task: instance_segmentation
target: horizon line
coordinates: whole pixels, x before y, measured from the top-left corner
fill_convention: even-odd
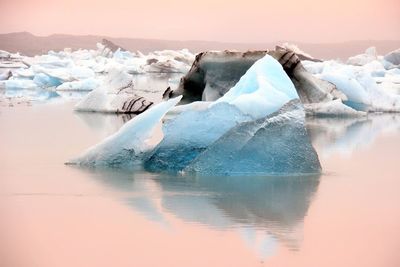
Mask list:
[[[339,44],[355,42],[400,42],[400,39],[358,39],[341,41],[321,42],[309,42],[289,40],[266,41],[262,42],[240,42],[232,41],[204,40],[188,39],[184,40],[168,39],[149,38],[137,37],[118,37],[100,34],[82,34],[60,33],[54,33],[46,35],[40,35],[27,31],[18,31],[14,32],[0,32],[0,35],[23,34],[29,34],[35,37],[43,38],[61,35],[79,37],[98,37],[112,39],[131,39],[140,40],[157,41],[180,42],[200,42],[209,43],[232,44],[254,44],[252,45],[261,44],[281,44],[287,42],[287,43],[298,44],[320,45],[323,44]]]

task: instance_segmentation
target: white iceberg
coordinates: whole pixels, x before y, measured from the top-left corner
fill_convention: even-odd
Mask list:
[[[105,78],[102,85],[89,93],[75,106],[75,111],[105,112],[106,113],[135,113],[139,114],[149,108],[153,103],[135,94],[132,76],[120,69],[116,68],[110,70],[108,74]]]
[[[384,56],[384,60],[388,62],[393,66],[391,67],[399,67],[400,65],[400,48],[389,53]]]
[[[10,79],[2,82],[5,84],[5,88],[7,91],[22,90],[34,90],[38,88],[38,85],[33,80],[23,79]]]
[[[101,81],[99,79],[93,78],[86,78],[88,79],[78,80],[79,81],[66,82],[58,86],[57,86],[56,90],[59,91],[91,91],[95,89],[101,85]]]
[[[351,57],[347,60],[347,64],[351,65],[362,66],[373,61],[378,59],[378,57],[377,52],[375,47],[368,47],[370,48],[366,49],[365,53]]]
[[[318,103],[304,104],[304,108],[307,115],[311,116],[324,117],[354,117],[365,116],[368,114],[362,111],[358,111],[346,105],[340,99],[336,99],[331,101]]]
[[[400,96],[390,92],[396,91],[399,76],[397,72],[392,70],[385,70],[382,64],[378,61],[372,61],[362,66],[345,65],[335,61],[326,61],[317,63],[309,62],[305,63],[306,68],[319,78],[335,84],[338,89],[346,95],[348,101],[343,101],[343,103],[354,109],[359,111],[378,112],[400,112]]]
[[[97,50],[90,50],[82,49],[74,51],[68,48],[58,52],[50,51],[46,54],[31,57],[27,57],[11,54],[4,51],[0,53],[0,57],[4,56],[6,61],[2,60],[0,64],[3,68],[12,69],[13,79],[18,81],[10,83],[8,87],[14,90],[21,90],[27,88],[52,88],[57,87],[57,90],[64,91],[76,91],[81,90],[90,91],[100,86],[96,80],[102,80],[103,76],[113,69],[118,68],[130,74],[137,74],[148,75],[151,73],[170,73],[182,74],[189,70],[191,64],[194,59],[194,55],[185,49],[177,51],[168,50],[152,52],[146,55],[139,52],[122,51],[121,49],[111,49],[105,45],[99,44]],[[126,100],[126,96],[118,96],[114,98],[117,103],[111,105],[118,107],[121,101]],[[0,84],[0,88],[7,87],[5,82]],[[34,87],[32,82],[26,82],[25,80],[33,80],[36,86]],[[111,112],[116,109],[111,108]]]

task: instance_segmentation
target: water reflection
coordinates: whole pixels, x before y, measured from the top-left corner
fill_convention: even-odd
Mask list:
[[[221,231],[231,230],[237,232],[247,246],[257,253],[261,259],[265,259],[275,251],[278,243],[296,251],[300,247],[303,236],[303,220],[306,215],[311,202],[319,184],[319,176],[289,177],[195,177],[170,176],[154,174],[143,171],[126,171],[107,169],[86,169],[94,179],[98,181],[107,188],[112,188],[117,198],[131,207],[149,220],[158,223],[167,229],[175,226],[171,216],[183,222],[197,224]]]
[[[114,133],[120,129],[123,125],[136,115],[130,114],[108,114],[93,112],[74,112],[74,115],[80,119],[89,129],[97,133],[100,133],[105,136],[105,137]]]
[[[266,259],[276,251],[278,245],[282,245],[292,250],[296,250],[300,248],[303,241],[303,223],[313,199],[317,192],[320,181],[320,176],[272,177],[187,177],[150,173],[141,170],[85,169],[90,176],[110,191],[115,197],[152,222],[156,222],[167,230],[175,228],[177,219],[181,222],[199,225],[220,231],[234,231],[240,236],[243,242],[262,259]],[[384,114],[359,118],[308,118],[307,127],[311,140],[319,155],[325,156],[336,152],[348,154],[367,146],[383,133],[396,132],[400,129],[400,116],[392,114]],[[79,113],[79,117],[92,128],[96,131],[107,129],[107,131],[114,132],[125,122],[123,117],[95,114]]]
[[[313,145],[320,156],[328,156],[334,153],[339,153],[350,156],[353,151],[365,148],[371,145],[381,134],[393,132],[398,132],[400,129],[400,115],[396,114],[370,114],[366,117],[352,118],[307,118],[307,129]]]

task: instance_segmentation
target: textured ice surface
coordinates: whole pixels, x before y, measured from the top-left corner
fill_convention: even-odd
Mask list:
[[[121,69],[116,68],[109,71],[102,84],[102,85],[88,94],[76,105],[75,110],[80,111],[105,112],[116,113],[141,113],[138,111],[143,111],[153,104],[142,97],[136,95],[134,91],[134,86],[132,76]]]
[[[299,100],[293,100],[284,106],[277,112],[265,118],[240,124],[229,131],[220,138],[194,159],[191,164],[186,167],[183,171],[200,175],[253,175],[257,174],[266,175],[274,175],[318,173],[322,170],[316,153],[310,142],[309,137],[305,128],[305,116],[303,108]]]
[[[344,104],[343,103],[340,99],[335,99],[335,100],[327,102],[317,103],[305,104],[304,107],[307,115],[313,116],[326,117],[351,117],[366,116],[367,114],[368,113],[362,111],[358,111]]]
[[[110,136],[100,143],[90,148],[77,158],[68,162],[68,164],[72,164],[92,166],[110,166],[133,165],[135,162],[140,161],[147,151],[153,148],[155,145],[149,142],[160,123],[163,116],[174,106],[180,101],[181,97],[178,97],[165,102],[160,103],[149,110],[135,117],[127,123],[116,133]]]
[[[185,111],[173,119],[165,123],[163,127],[164,137],[160,143],[155,149],[152,156],[146,163],[146,168],[155,171],[180,171],[196,157],[201,152],[231,128],[242,122],[251,120],[251,117],[242,113],[238,108],[230,104],[222,102],[218,103],[207,109],[198,111],[194,110]]]
[[[395,70],[386,70],[382,62],[378,60],[374,60],[359,66],[346,65],[338,62],[333,61],[317,62],[307,62],[304,64],[308,70],[315,74],[319,78],[330,82],[336,85],[339,90],[345,94],[348,100],[343,103],[356,110],[367,111],[371,112],[375,111],[400,112],[400,96],[396,94],[397,86],[398,82],[397,78],[399,77]]]
[[[101,83],[100,79],[90,78],[86,78],[88,79],[78,80],[79,81],[66,82],[58,86],[57,86],[56,90],[61,91],[91,91],[95,89],[101,85]]]
[[[242,112],[251,116],[255,119],[261,118],[276,111],[286,103],[293,99],[297,99],[299,98],[296,90],[292,82],[283,69],[280,63],[271,56],[267,55],[254,63],[241,78],[237,84],[232,88],[222,97],[217,100],[216,103],[225,102],[232,104],[239,108]]]

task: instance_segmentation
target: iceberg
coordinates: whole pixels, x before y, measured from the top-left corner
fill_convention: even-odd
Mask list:
[[[179,95],[183,95],[183,99],[182,102],[187,103],[195,101],[214,101],[222,96],[239,81],[239,80],[254,63],[266,55],[267,51],[251,51],[243,53],[244,52],[226,51],[221,52],[215,51],[207,51],[197,55],[188,73],[182,79],[177,89],[173,91],[173,96]]]
[[[91,50],[81,49],[74,51],[67,48],[62,51],[50,51],[46,54],[29,57],[12,54],[4,51],[0,52],[0,66],[7,70],[10,69],[14,80],[33,80],[37,88],[51,88],[55,87],[60,91],[92,91],[100,85],[97,80],[101,81],[108,72],[118,68],[130,74],[141,74],[145,76],[155,73],[159,74],[162,73],[174,74],[180,76],[189,70],[190,66],[194,59],[194,55],[186,49],[176,51],[168,50],[151,52],[146,55],[139,52],[129,52],[107,40],[104,40],[104,44],[97,44],[97,50]],[[151,102],[137,96],[131,96],[129,101],[133,101],[138,100],[141,104],[135,104],[135,112],[144,109]],[[121,103],[126,101],[126,95],[115,97],[116,104],[111,104],[111,110],[106,109],[105,112],[114,112],[117,108],[122,108]],[[8,87],[14,90],[20,90],[28,87],[28,82],[11,82]],[[10,79],[10,77],[1,75],[0,80]],[[1,82],[0,87],[7,87],[5,82]],[[34,88],[32,85],[28,88]],[[29,98],[31,94],[26,95]]]
[[[304,104],[305,111],[308,116],[325,117],[353,117],[366,116],[368,113],[362,111],[358,111],[346,105],[339,99],[335,99],[335,100],[327,102],[320,103]]]
[[[347,60],[347,64],[351,65],[362,66],[367,64],[378,59],[377,52],[375,47],[370,47],[364,52],[366,53],[362,54],[351,57]]]
[[[59,91],[91,91],[95,89],[101,85],[101,81],[99,79],[91,78],[86,78],[88,79],[78,80],[79,81],[66,82],[58,86],[57,86],[56,90]]]
[[[306,68],[313,72],[317,77],[336,85],[337,89],[341,91],[347,98],[343,103],[352,108],[359,111],[374,112],[400,112],[400,96],[390,92],[396,91],[398,80],[397,81],[398,74],[393,70],[386,70],[380,61],[372,61],[362,66],[345,65],[335,61],[326,61],[321,63],[315,63],[307,62]]]
[[[21,90],[34,90],[38,88],[38,86],[33,80],[23,79],[11,79],[9,80],[3,81],[5,85],[5,89],[8,91]]]
[[[400,67],[400,48],[389,53],[384,56],[384,60],[392,64],[392,67]]]
[[[158,104],[151,109],[135,117],[124,125],[118,132],[110,136],[100,143],[90,148],[80,156],[67,162],[66,164],[89,166],[132,166],[139,162],[145,157],[147,152],[153,148],[155,144],[150,141],[165,114],[181,100],[181,96]]]
[[[34,83],[38,86],[43,88],[50,87],[55,87],[63,83],[59,79],[52,76],[49,76],[43,73],[39,73],[37,74],[36,74],[33,80]]]
[[[322,60],[314,58],[313,56],[300,49],[297,45],[286,42],[279,46],[279,47],[283,48],[283,49],[292,51],[298,56],[301,61],[306,60],[317,62],[321,62]]]
[[[8,71],[0,72],[0,81],[8,80],[9,79],[13,76],[11,71],[9,69]]]
[[[143,97],[139,96],[134,93],[132,76],[119,68],[115,68],[110,70],[108,74],[105,78],[102,85],[89,93],[75,106],[75,111],[105,112],[103,113],[131,113],[138,114],[148,109],[154,103],[147,100]]]
[[[176,117],[165,123],[163,128],[164,138],[161,142],[155,149],[151,157],[146,161],[145,166],[148,170],[155,171],[161,171],[163,170],[175,172],[180,171],[210,145],[217,140],[228,131],[241,123],[257,119],[262,118],[276,111],[286,103],[293,99],[298,99],[297,93],[293,85],[280,64],[270,56],[268,54],[254,64],[231,90],[221,98],[207,107],[190,104],[199,110],[190,110],[184,111]]]
[[[152,171],[164,171],[177,172],[181,170],[188,164],[201,152],[208,146],[215,141],[227,131],[241,122],[252,120],[250,116],[246,115],[233,105],[223,102],[214,105],[204,110],[191,110],[185,111],[174,118],[166,122],[163,127],[164,138],[158,145],[153,152],[151,156],[145,163],[145,168]]]
[[[230,90],[253,64],[266,55],[269,55],[278,60],[293,83],[302,102],[305,103],[315,103],[331,101],[336,98],[345,99],[344,95],[331,83],[321,80],[309,73],[302,65],[301,59],[306,59],[318,62],[319,60],[310,57],[296,47],[287,45],[291,48],[277,46],[274,50],[241,52],[231,51],[222,51],[224,52],[211,51],[198,54],[190,70],[182,79],[177,89],[170,92],[167,96],[183,95],[183,103],[189,103],[195,101],[214,101],[220,98]],[[294,49],[301,54],[298,54],[290,49]]]
[[[321,75],[321,78],[325,79],[337,85],[338,88],[348,97],[348,101],[344,102],[347,105],[357,110],[368,111],[387,111],[391,112],[396,111],[400,111],[400,96],[395,95],[391,95],[380,89],[370,74],[364,71],[354,71],[353,69],[344,67],[341,71],[340,69],[335,72],[327,73]]]
[[[229,131],[195,158],[184,170],[185,173],[192,173],[196,175],[218,176],[219,175],[227,176],[248,175],[286,175],[319,173],[322,169],[316,152],[312,146],[305,127],[305,115],[301,102],[297,99],[291,101],[283,106],[279,111],[261,119],[240,124]]]
[[[242,112],[251,116],[255,119],[261,118],[276,111],[286,103],[293,99],[298,99],[299,97],[293,84],[290,79],[286,74],[279,62],[269,55],[265,55],[263,58],[254,63],[248,71],[240,79],[237,84],[233,87],[222,97],[217,100],[216,103],[223,102],[229,103],[239,108]]]

